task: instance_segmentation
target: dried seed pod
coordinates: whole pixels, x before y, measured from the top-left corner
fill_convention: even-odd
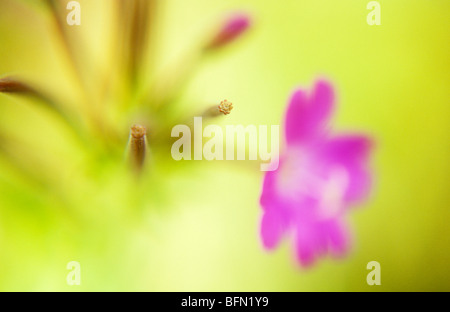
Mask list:
[[[141,125],[133,125],[130,130],[129,149],[130,160],[133,166],[137,171],[141,171],[144,165],[145,160],[146,156],[147,143],[146,132],[146,128]]]

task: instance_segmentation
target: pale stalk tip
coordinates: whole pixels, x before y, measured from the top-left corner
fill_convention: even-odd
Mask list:
[[[144,126],[135,124],[131,128],[131,134],[134,138],[139,139],[146,135],[146,128]]]
[[[226,100],[222,100],[218,107],[218,108],[221,113],[225,115],[230,114],[230,113],[233,108],[233,104],[230,102]]]

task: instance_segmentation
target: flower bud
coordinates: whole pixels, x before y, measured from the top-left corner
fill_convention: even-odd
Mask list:
[[[228,19],[206,47],[207,50],[210,50],[220,48],[230,43],[240,37],[250,26],[250,19],[248,15],[240,13],[241,14],[234,14]]]

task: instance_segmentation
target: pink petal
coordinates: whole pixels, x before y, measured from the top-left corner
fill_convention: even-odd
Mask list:
[[[301,143],[320,135],[324,124],[331,113],[334,99],[334,93],[331,84],[321,80],[316,83],[315,88],[311,96],[308,96],[305,91],[300,89],[294,92],[291,98],[286,112],[285,121],[285,130],[286,140],[288,144],[295,143]]]
[[[327,142],[326,151],[331,158],[336,159],[340,161],[348,161],[355,162],[365,161],[369,155],[370,150],[373,145],[371,139],[363,135],[343,135],[333,138]]]
[[[335,219],[327,222],[324,226],[326,230],[328,240],[330,249],[332,255],[340,257],[346,254],[349,248],[350,244],[350,237],[346,228],[343,222],[339,220]]]
[[[264,177],[264,179],[261,196],[260,199],[260,203],[263,209],[267,211],[267,207],[271,205],[275,202],[277,201],[278,194],[276,192],[276,188],[275,183],[277,171],[267,171]]]
[[[321,153],[324,158],[332,166],[338,165],[342,166],[346,169],[349,176],[349,185],[344,199],[349,202],[362,199],[366,196],[370,188],[371,182],[370,176],[366,167],[366,163],[371,149],[372,143],[368,137],[360,135],[349,135],[333,138],[325,144]]]
[[[361,200],[366,197],[369,192],[371,185],[371,178],[369,172],[363,168],[359,167],[354,167],[349,170],[350,181],[349,184],[348,189],[345,195],[345,201],[352,202]]]
[[[316,250],[315,241],[315,234],[312,228],[309,225],[303,224],[298,226],[296,231],[295,244],[296,258],[300,265],[304,267],[311,266],[315,261],[315,248]]]
[[[277,213],[270,211],[271,212],[266,211],[262,217],[261,226],[261,236],[264,247],[269,250],[273,249],[277,247],[281,239],[283,232],[283,228],[282,221],[280,217]]]

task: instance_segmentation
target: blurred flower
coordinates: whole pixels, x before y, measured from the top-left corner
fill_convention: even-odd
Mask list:
[[[276,248],[283,236],[293,235],[297,261],[304,267],[313,264],[317,257],[329,252],[336,257],[345,254],[349,247],[349,235],[344,222],[344,217],[350,204],[365,197],[369,188],[369,175],[365,167],[372,141],[364,135],[345,135],[331,136],[324,125],[331,114],[334,100],[333,88],[329,82],[318,80],[311,95],[300,89],[293,93],[285,117],[285,130],[286,148],[280,159],[280,164],[277,170],[266,173],[260,202],[264,211],[261,223],[261,236],[264,247],[270,250]]]

